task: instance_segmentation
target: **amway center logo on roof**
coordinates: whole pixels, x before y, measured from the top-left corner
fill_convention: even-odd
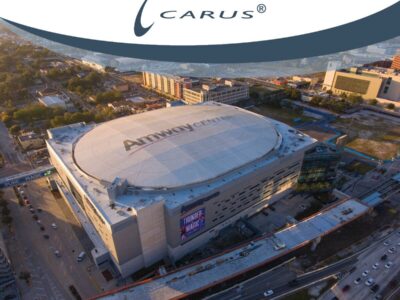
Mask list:
[[[126,151],[128,152],[134,149],[134,150],[131,154],[145,147],[155,143],[163,140],[169,137],[178,135],[187,132],[192,132],[196,130],[196,128],[212,125],[221,122],[219,121],[228,120],[234,116],[222,116],[211,119],[195,122],[190,124],[190,123],[165,130],[155,133],[133,140],[128,139],[123,141],[124,146]]]
[[[264,3],[260,3],[255,7],[249,7],[247,4],[245,9],[219,9],[213,10],[208,7],[205,9],[185,9],[181,10],[175,7],[168,10],[164,10],[159,13],[159,18],[166,20],[174,21],[185,20],[196,20],[197,23],[200,20],[232,20],[236,19],[249,20],[255,18],[256,13],[263,14],[267,11],[267,7]],[[147,4],[149,0],[144,0],[144,1],[139,10],[135,20],[134,31],[135,35],[138,37],[144,36],[153,26],[155,24],[155,20],[151,25],[147,26],[142,25],[142,18]]]

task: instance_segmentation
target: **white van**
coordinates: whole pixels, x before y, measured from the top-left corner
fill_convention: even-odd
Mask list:
[[[78,256],[77,258],[77,262],[79,262],[83,261],[86,256],[86,254],[83,250]]]

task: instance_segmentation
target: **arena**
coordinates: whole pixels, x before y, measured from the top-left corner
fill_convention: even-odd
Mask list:
[[[236,107],[211,102],[202,105],[184,106],[163,109],[117,119],[103,124],[93,125],[81,123],[49,130],[47,143],[52,163],[58,171],[60,192],[75,210],[95,246],[91,254],[98,265],[111,261],[124,277],[166,258],[174,261],[204,244],[217,234],[220,230],[242,218],[253,214],[285,196],[286,192],[297,182],[305,152],[316,144],[315,140],[284,124]]]

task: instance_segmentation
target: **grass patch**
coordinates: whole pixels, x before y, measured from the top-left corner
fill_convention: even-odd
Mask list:
[[[302,110],[295,110],[289,107],[280,107],[263,104],[256,107],[249,109],[254,112],[270,118],[275,119],[284,123],[291,125],[297,125],[303,123],[315,121],[315,119],[310,117],[304,116]]]

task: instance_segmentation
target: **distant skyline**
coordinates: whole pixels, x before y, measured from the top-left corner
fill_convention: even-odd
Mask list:
[[[366,47],[328,55],[316,57],[284,61],[257,63],[233,64],[207,64],[185,63],[165,62],[145,60],[114,56],[80,49],[53,42],[25,32],[1,21],[0,24],[4,24],[18,35],[27,40],[56,52],[69,56],[94,62],[106,66],[114,67],[121,71],[150,71],[158,73],[200,77],[268,77],[298,75],[308,74],[317,72],[326,71],[330,62],[333,62],[341,68],[360,65],[378,60],[389,59],[399,51],[400,47],[400,37],[387,41]]]

